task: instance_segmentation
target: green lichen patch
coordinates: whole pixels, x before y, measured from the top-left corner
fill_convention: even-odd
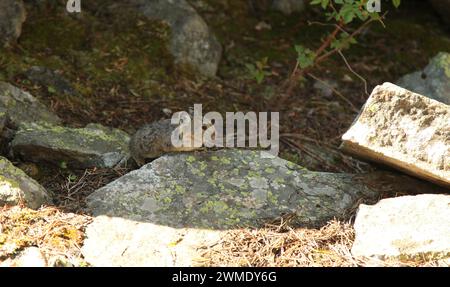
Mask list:
[[[12,143],[13,150],[16,154],[29,161],[41,162],[41,161],[54,163],[60,166],[83,167],[89,167],[93,166],[104,167],[110,167],[115,165],[128,156],[128,150],[129,136],[124,132],[119,130],[92,124],[88,125],[84,128],[70,128],[42,123],[34,123],[32,124],[25,124],[21,126]]]
[[[177,227],[185,227],[227,229],[239,226],[256,226],[268,220],[272,220],[288,214],[295,215],[297,225],[317,225],[333,217],[342,217],[353,205],[355,199],[370,198],[375,194],[364,186],[352,181],[352,176],[343,174],[339,175],[308,172],[300,167],[261,151],[235,150],[204,152],[168,155],[160,158],[136,171],[126,175],[107,186],[95,192],[88,197],[88,205],[96,215],[106,214]]]
[[[38,208],[43,204],[47,204],[51,202],[51,198],[45,189],[21,170],[17,168],[10,162],[6,158],[0,157],[0,206],[24,204],[24,205],[34,209]]]

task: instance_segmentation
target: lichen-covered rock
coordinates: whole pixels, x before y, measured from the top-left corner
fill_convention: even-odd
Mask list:
[[[202,248],[212,246],[219,241],[221,237],[226,231],[202,229],[182,228],[179,229],[171,227],[148,222],[144,223],[116,217],[99,216],[95,218],[91,224],[86,228],[86,236],[82,250],[83,255],[86,261],[93,266],[158,266],[162,267],[183,266],[194,266],[199,264],[199,260]]]
[[[393,257],[409,259],[426,257],[435,260],[450,257],[450,195],[425,194],[414,196],[404,196],[395,198],[385,199],[372,206],[362,204],[359,208],[354,225],[356,237],[352,249],[352,254],[356,257],[374,257],[378,259],[388,259]]]
[[[14,156],[18,156],[27,161],[36,162],[48,162],[62,167],[85,168],[94,167],[109,168],[125,162],[129,157],[128,147],[129,137],[126,133],[120,130],[106,127],[96,124],[90,124],[83,128],[70,128],[45,124],[30,123],[22,125],[17,132],[11,144]]]
[[[5,110],[10,123],[16,127],[25,122],[46,122],[56,124],[61,122],[60,118],[48,110],[46,107],[30,94],[6,82],[0,82],[0,109]]]
[[[408,74],[401,78],[396,84],[411,91],[444,103],[450,106],[450,53],[440,52],[433,58],[423,71],[419,71]]]
[[[434,8],[438,14],[440,14],[443,21],[444,21],[448,24],[450,24],[450,0],[430,0],[431,3]]]
[[[286,15],[289,15],[293,13],[300,12],[304,10],[305,6],[304,0],[274,0],[272,5],[274,9],[281,12]]]
[[[234,150],[166,155],[146,165],[140,169],[129,173],[90,195],[87,200],[88,208],[96,217],[86,230],[86,238],[82,251],[86,261],[95,266],[196,266],[202,250],[218,242],[228,230],[241,226],[257,226],[283,216],[289,216],[295,225],[316,226],[333,217],[346,218],[355,210],[360,200],[374,202],[380,193],[401,193],[435,191],[424,184],[408,177],[382,172],[363,175],[335,174],[308,171],[292,163],[271,155],[263,151]]]
[[[130,9],[139,13],[153,20],[161,20],[165,22],[170,26],[171,30],[170,51],[174,55],[176,62],[189,65],[205,76],[214,76],[217,71],[219,62],[221,58],[222,49],[220,44],[200,15],[195,10],[190,4],[184,0],[129,0],[126,4],[122,3],[114,3],[109,9],[115,13],[119,13],[125,9]]]
[[[34,66],[27,70],[25,74],[30,81],[37,84],[44,86],[50,91],[60,94],[74,95],[74,96],[78,94],[74,87],[58,72],[45,67],[38,66]]]
[[[15,205],[22,203],[33,209],[37,209],[42,205],[51,203],[51,198],[45,189],[34,180],[28,176],[21,170],[17,168],[10,162],[6,158],[0,157],[0,206],[9,205]]]
[[[349,130],[343,135],[341,148],[345,151],[357,156],[389,165],[415,176],[423,178],[450,188],[450,106],[409,91],[389,83],[384,84],[375,88],[359,115]]]
[[[26,18],[26,11],[22,0],[2,0],[0,3],[0,46],[6,46],[17,40],[21,33],[22,25]]]
[[[87,202],[94,215],[107,215],[181,228],[187,227],[225,229],[245,225],[255,226],[266,220],[274,219],[286,214],[295,215],[297,225],[316,226],[334,217],[343,217],[361,198],[375,198],[377,194],[365,186],[353,180],[353,175],[310,172],[292,163],[262,151],[236,150],[220,150],[222,151],[176,154],[163,156],[138,170],[131,172],[90,195]]]

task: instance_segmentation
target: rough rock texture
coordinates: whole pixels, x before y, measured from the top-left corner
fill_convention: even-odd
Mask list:
[[[9,119],[12,125],[17,126],[24,122],[46,122],[56,124],[62,122],[56,115],[51,112],[42,104],[38,100],[28,93],[10,84],[4,82],[0,82],[0,108],[6,111],[8,119]]]
[[[375,198],[377,194],[362,184],[357,184],[352,175],[310,172],[292,163],[262,151],[236,150],[222,150],[215,152],[186,153],[163,156],[138,170],[131,172],[90,195],[87,202],[94,215],[107,215],[180,228],[186,227],[224,229],[245,225],[255,226],[264,220],[277,218],[284,214],[296,214],[295,222],[301,225],[316,226],[334,217],[341,217],[354,207],[355,202],[363,198]]]
[[[94,266],[159,266],[163,267],[180,266],[193,266],[198,265],[201,249],[214,244],[218,242],[225,231],[183,228],[178,229],[151,223],[143,223],[116,217],[112,218],[105,216],[100,216],[95,218],[93,222],[86,228],[86,238],[82,250],[83,255],[86,261]]]
[[[381,193],[399,193],[436,192],[426,184],[405,176],[382,172],[356,175],[310,172],[294,164],[261,151],[234,150],[166,155],[141,168],[126,175],[91,194],[86,201],[96,217],[86,230],[87,237],[82,251],[86,260],[91,264],[97,266],[190,266],[197,265],[201,251],[217,242],[227,230],[243,225],[257,226],[264,221],[275,219],[283,215],[295,215],[292,222],[302,225],[318,225],[333,217],[343,218],[352,213],[361,199],[371,201]]]
[[[423,178],[450,188],[450,106],[414,93],[389,83],[386,83],[375,88],[356,120],[348,131],[343,135],[341,148],[350,153],[365,158],[392,166],[409,174]]]
[[[374,257],[378,259],[386,259],[390,257],[410,258],[427,256],[431,259],[438,259],[450,257],[450,195],[429,195],[406,196],[382,200],[374,206],[360,205],[354,225],[356,236],[352,249],[352,254],[356,257]]]
[[[63,78],[61,74],[56,71],[54,71],[45,67],[34,66],[27,70],[25,74],[30,81],[37,84],[47,87],[48,90],[60,94],[77,95],[75,88],[64,78]]]
[[[430,0],[431,3],[434,8],[435,8],[436,12],[440,14],[442,19],[448,24],[450,24],[450,0]]]
[[[11,145],[14,155],[18,156],[27,161],[36,162],[49,162],[64,167],[66,166],[76,168],[103,167],[113,167],[129,158],[128,148],[129,136],[121,130],[105,127],[98,124],[90,124],[83,128],[71,128],[42,124],[23,124],[17,132]]]
[[[10,44],[18,39],[21,33],[22,25],[26,18],[26,11],[23,2],[20,0],[0,0],[0,46],[6,46]]]
[[[397,85],[409,90],[450,105],[450,54],[448,53],[442,52],[430,60],[430,62],[423,71],[419,71],[403,76],[397,83]]]
[[[222,47],[205,22],[202,18],[190,4],[184,0],[129,0],[126,4],[117,2],[108,7],[114,14],[128,8],[153,20],[161,20],[165,22],[170,26],[171,30],[170,51],[174,55],[176,62],[189,65],[205,76],[214,76],[217,71],[219,62],[221,58]]]
[[[0,262],[0,267],[48,267],[47,260],[38,247],[28,247],[21,251],[14,259],[10,259],[3,261],[5,262]]]
[[[272,5],[274,9],[281,12],[286,15],[289,15],[296,12],[300,12],[304,10],[305,6],[304,0],[274,0]]]
[[[28,176],[21,170],[17,168],[10,162],[6,159],[0,156],[0,206],[6,205],[16,205],[20,203],[24,203],[27,206],[33,209],[37,209],[42,205],[51,203],[51,198],[45,189],[34,180]]]

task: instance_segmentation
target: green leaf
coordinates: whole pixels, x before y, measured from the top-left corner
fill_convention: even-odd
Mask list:
[[[314,52],[309,49],[304,47],[300,45],[296,45],[295,48],[295,49],[297,53],[297,61],[300,67],[300,68],[304,69],[313,65],[316,56]]]
[[[392,2],[396,9],[397,8],[400,6],[401,2],[401,0],[392,0]]]

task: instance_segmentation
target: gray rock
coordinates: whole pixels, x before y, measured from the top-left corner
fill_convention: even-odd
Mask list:
[[[407,173],[442,185],[450,188],[450,106],[409,91],[390,83],[385,83],[375,88],[352,126],[342,137],[343,142],[341,148],[345,151],[357,156],[392,166]]]
[[[414,196],[404,196],[395,198],[385,199],[372,206],[362,204],[359,208],[354,225],[356,237],[352,249],[352,254],[356,257],[362,257],[379,259],[400,258],[422,258],[426,257],[431,260],[435,260],[450,257],[450,195],[426,194]]]
[[[193,266],[201,264],[202,251],[220,241],[229,229],[244,225],[256,226],[284,215],[293,215],[292,222],[302,225],[318,225],[333,217],[343,218],[349,216],[360,200],[370,201],[382,193],[392,192],[399,193],[432,191],[427,185],[405,176],[399,176],[389,173],[375,173],[363,175],[336,174],[312,172],[262,151],[234,150],[223,150],[214,152],[166,155],[141,168],[126,175],[91,194],[86,201],[96,217],[86,230],[86,237],[82,250],[85,260],[95,266]]]
[[[324,82],[316,81],[314,83],[313,88],[319,92],[323,97],[327,98],[331,98],[333,94],[333,89],[334,89],[338,88],[338,84],[336,81],[332,80],[325,80]]]
[[[272,6],[273,4],[273,9],[281,12],[286,15],[289,15],[293,13],[301,12],[304,10],[305,6],[304,0],[274,0]]]
[[[450,24],[450,0],[430,0],[431,3],[434,8],[438,14],[440,14],[443,20],[448,24]]]
[[[46,122],[56,124],[60,123],[61,119],[51,112],[46,107],[30,94],[6,82],[0,82],[0,109],[6,111],[8,118],[13,126],[18,127],[21,123],[28,122]]]
[[[180,228],[186,227],[224,229],[245,225],[255,226],[265,221],[278,218],[284,214],[296,215],[295,222],[300,225],[317,226],[334,217],[344,216],[358,200],[377,197],[377,193],[352,179],[354,175],[311,172],[301,167],[262,151],[236,150],[220,150],[222,151],[166,155],[137,170],[130,173],[91,194],[86,201],[95,216],[104,215],[119,217]]]
[[[167,23],[171,29],[171,34],[170,49],[175,58],[176,62],[189,65],[205,76],[214,76],[217,71],[219,62],[221,58],[222,49],[220,44],[200,15],[184,0],[129,0],[125,7],[122,3],[111,6],[109,10],[116,11],[122,11],[124,7],[131,8],[152,20],[161,20]]]
[[[63,77],[57,72],[47,68],[38,66],[32,66],[25,74],[30,81],[37,84],[47,87],[49,90],[53,89],[55,93],[61,94],[76,95],[78,94],[74,87]]]
[[[26,11],[22,0],[2,0],[0,3],[0,46],[7,46],[18,39],[21,33],[22,25],[26,18]]]
[[[440,52],[435,57],[430,60],[429,64],[425,67],[423,71],[419,71],[408,74],[403,77],[396,83],[397,85],[414,92],[444,103],[448,105],[450,104],[450,54],[445,52]]]
[[[31,162],[47,162],[56,164],[62,167],[85,168],[93,167],[110,168],[122,163],[129,158],[128,146],[129,140],[129,136],[124,132],[120,130],[106,127],[96,124],[90,124],[83,128],[70,128],[45,124],[32,123],[22,125],[17,132],[11,145],[14,155]]]
[[[50,204],[52,200],[50,196],[45,189],[34,180],[28,176],[21,170],[17,168],[10,162],[6,159],[0,156],[0,206],[9,205],[16,205],[20,203],[24,203],[28,207],[35,209],[39,208],[42,204]]]

